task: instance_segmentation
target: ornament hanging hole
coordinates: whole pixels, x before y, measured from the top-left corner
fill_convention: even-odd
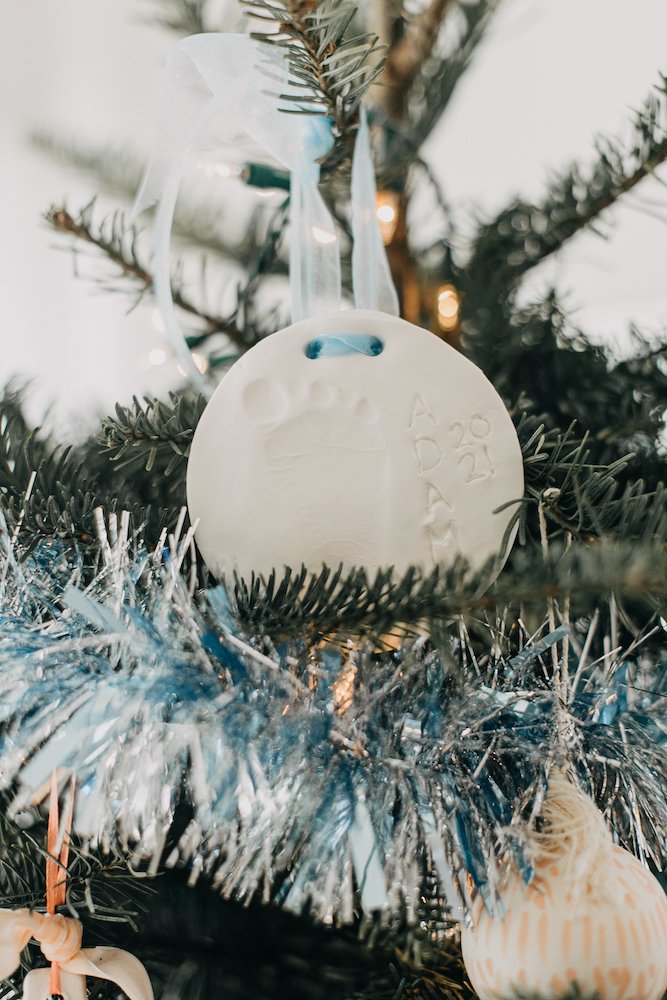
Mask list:
[[[338,335],[328,335],[315,338],[307,343],[304,348],[304,355],[311,360],[358,354],[373,357],[380,355],[384,349],[384,345],[381,339],[376,336],[358,333],[347,333]]]

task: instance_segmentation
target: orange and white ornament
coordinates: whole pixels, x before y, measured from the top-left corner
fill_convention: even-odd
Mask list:
[[[613,844],[604,820],[592,801],[561,773],[551,777],[542,815],[543,829],[534,835],[534,877],[528,886],[517,874],[510,877],[501,892],[505,916],[491,916],[478,901],[472,926],[462,931],[462,950],[467,973],[480,1000],[504,1000],[525,995],[553,1000],[569,995],[576,986],[582,996],[594,995],[601,1000],[661,1000],[667,988],[667,896],[656,878],[629,852]]]

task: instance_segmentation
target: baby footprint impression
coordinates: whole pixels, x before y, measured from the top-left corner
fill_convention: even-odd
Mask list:
[[[306,564],[382,565],[388,528],[390,485],[390,459],[382,431],[379,411],[373,402],[352,392],[349,388],[321,380],[283,385],[272,378],[261,378],[248,383],[243,394],[244,409],[249,419],[261,429],[262,445],[258,451],[270,470],[273,492],[271,499],[272,521],[288,536],[292,530],[297,531]]]

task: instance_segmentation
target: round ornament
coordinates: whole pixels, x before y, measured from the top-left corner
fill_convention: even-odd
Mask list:
[[[392,565],[399,575],[413,564],[425,571],[463,556],[475,571],[497,556],[497,570],[507,554],[499,550],[523,489],[522,453],[511,418],[493,386],[475,365],[432,334],[385,313],[351,310],[297,323],[261,341],[235,364],[215,392],[194,434],[187,476],[188,503],[199,547],[210,569],[219,576],[235,571],[243,577],[303,565],[317,573],[324,565],[362,566],[370,572]]]
[[[517,874],[507,882],[501,894],[505,914],[494,918],[478,902],[473,926],[462,931],[462,950],[467,973],[480,1000],[498,1000],[526,996],[550,1000],[572,996],[594,996],[602,1000],[661,1000],[667,988],[667,896],[657,880],[631,853],[613,844],[601,816],[591,800],[560,778],[551,786],[543,814],[556,820],[537,847],[534,878],[527,886]]]

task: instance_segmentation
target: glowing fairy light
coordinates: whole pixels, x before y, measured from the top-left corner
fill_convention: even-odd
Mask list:
[[[440,328],[445,332],[449,332],[454,331],[458,327],[460,314],[461,302],[459,293],[455,286],[448,282],[439,288],[437,295],[437,318]]]
[[[193,352],[192,357],[194,363],[197,368],[201,374],[205,374],[208,369],[209,365],[208,358],[207,360],[206,356],[198,352]]]
[[[389,190],[382,190],[377,193],[376,200],[376,216],[384,245],[389,245],[392,241],[396,230],[399,214],[399,198],[396,192]]]
[[[242,167],[222,162],[214,162],[201,160],[196,163],[196,169],[200,171],[210,178],[228,179],[240,177],[242,173]]]
[[[387,224],[394,222],[396,217],[396,213],[394,209],[391,205],[386,204],[384,205],[380,205],[377,210],[377,216],[380,222]]]
[[[198,352],[192,352],[191,356],[194,364],[197,369],[202,375],[206,373],[209,367],[209,362],[206,356]],[[177,363],[177,370],[180,375],[186,378],[189,374],[181,363]]]

